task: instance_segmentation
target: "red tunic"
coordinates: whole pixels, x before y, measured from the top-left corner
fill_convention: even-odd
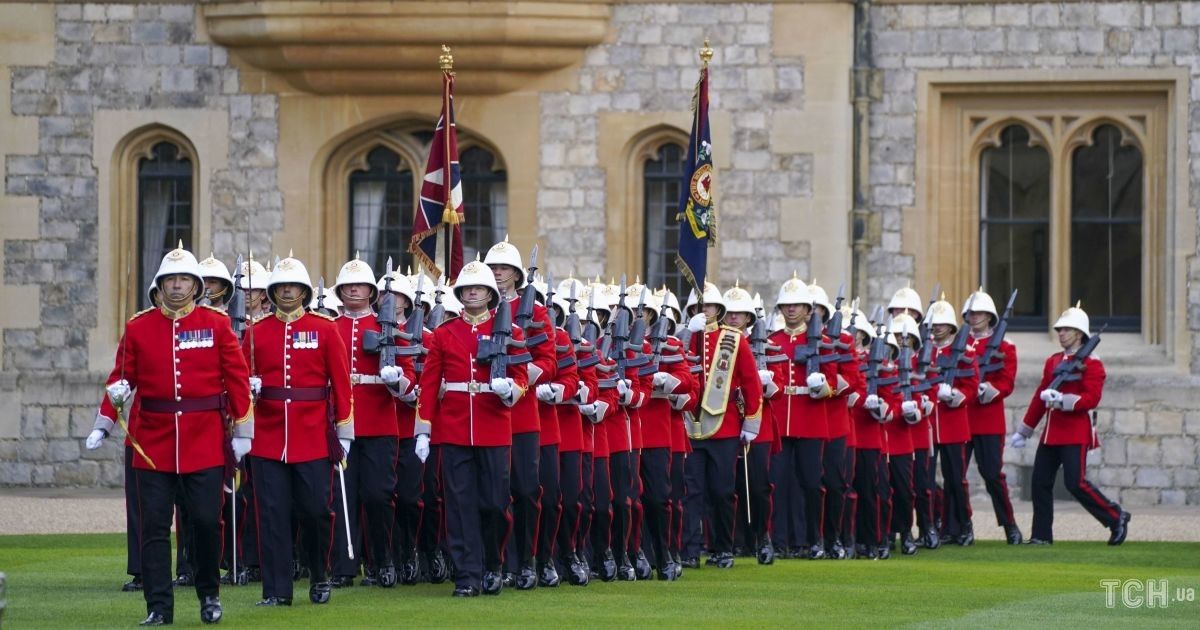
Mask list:
[[[471,324],[466,316],[449,320],[437,328],[426,340],[427,352],[420,381],[421,388],[417,410],[418,433],[426,423],[440,444],[486,447],[511,446],[513,431],[512,411],[492,392],[448,391],[441,393],[442,383],[490,385],[490,366],[476,361],[479,340],[491,337],[493,320],[490,314],[485,321]],[[521,398],[534,397],[528,389],[526,363],[508,366],[507,374],[522,392]],[[514,325],[512,329],[512,339],[519,341],[523,339],[520,329]],[[522,354],[521,349],[509,347],[509,355]]]
[[[981,384],[987,382],[999,392],[986,404],[978,397],[967,406],[972,435],[1005,435],[1007,430],[1004,406],[1004,400],[1013,392],[1017,365],[1017,355],[1015,346],[1004,339],[1000,345],[1000,351],[1004,356],[1001,369],[985,375],[980,375]],[[969,339],[968,343],[975,355],[982,361],[984,353],[991,338],[990,336]]]
[[[968,406],[976,399],[979,379],[974,355],[969,348],[964,353],[962,361],[954,369],[969,370],[969,375],[954,378],[950,385],[962,394],[964,400],[957,406],[953,406],[953,402],[944,402],[936,398],[937,390],[933,388],[927,393],[935,403],[933,417],[933,431],[935,444],[961,444],[971,441],[971,431],[968,416]],[[952,351],[949,345],[934,348],[933,356],[935,362],[939,357],[951,355]]]
[[[388,388],[379,380],[380,358],[378,354],[367,353],[364,349],[363,338],[367,331],[381,332],[375,313],[369,313],[361,317],[354,318],[344,314],[336,319],[338,330],[347,349],[350,361],[350,376],[353,392],[356,437],[399,436],[397,401]],[[399,356],[395,365],[410,383],[409,390],[415,381],[413,362],[410,356]],[[412,426],[410,422],[404,437],[412,437]],[[408,345],[402,340],[397,340],[399,344]],[[363,380],[375,382],[362,384]]]
[[[292,463],[300,463],[329,457],[327,435],[329,403],[333,405],[335,423],[340,437],[354,438],[352,397],[346,348],[332,319],[316,313],[303,312],[290,321],[283,321],[287,316],[276,314],[263,317],[253,324],[253,363],[264,388],[329,388],[328,398],[320,400],[268,400],[265,395],[256,402],[257,429],[251,452],[254,456]],[[248,332],[243,341],[243,351],[248,359],[251,353],[251,336]]]
[[[659,364],[659,371],[669,374],[679,381],[671,390],[661,393],[653,390],[653,376],[648,388],[652,392],[650,398],[641,409],[642,427],[642,448],[670,448],[674,446],[673,429],[677,426],[686,435],[682,419],[682,413],[673,409],[667,395],[690,394],[695,401],[695,383],[689,368],[689,363],[683,358],[681,341],[670,337],[664,342],[662,353],[663,360]]]
[[[847,403],[847,398],[853,390],[854,385],[860,378],[854,350],[855,341],[849,333],[843,331],[839,339],[840,343],[846,346],[846,350],[838,350],[837,354],[850,359],[835,363],[835,377],[829,381],[834,393],[827,401],[826,409],[829,434],[830,439],[845,437],[849,438],[853,428]]]
[[[560,328],[555,328],[554,333],[556,368],[551,384],[563,386],[562,404],[546,403],[539,400],[539,412],[541,420],[540,446],[559,445],[563,442],[562,416],[568,415],[567,408],[575,408],[569,401],[574,398],[578,391],[579,380],[574,350],[566,331]]]
[[[580,347],[576,350],[577,368],[580,384],[587,386],[587,398],[580,401],[580,404],[592,404],[598,400],[598,392],[596,371],[595,366],[580,367],[578,362],[584,362],[594,355],[594,349],[585,342],[581,342]],[[576,405],[575,414],[579,419],[581,445],[579,450],[584,453],[593,453],[596,429],[592,422],[580,414]]]
[[[876,394],[887,407],[887,411],[891,418],[888,422],[882,423],[865,406],[868,384],[865,374],[860,372],[853,385],[851,395],[854,404],[849,409],[853,424],[850,444],[859,449],[883,450],[883,424],[903,423],[900,410],[900,395],[895,384],[881,386],[877,388]],[[897,372],[895,364],[885,363],[880,367],[879,377],[884,380],[894,377]],[[858,361],[865,362],[869,354],[869,349],[864,348],[856,352]]]
[[[780,437],[829,439],[827,404],[822,400],[814,399],[807,394],[807,366],[791,360],[795,355],[795,348],[804,346],[807,340],[806,333],[800,330],[783,329],[774,333],[768,338],[771,344],[781,349],[770,354],[782,354],[790,360],[769,364],[779,391],[776,396],[777,402],[773,408]],[[821,369],[831,387],[836,387],[837,367],[832,363],[823,363]],[[828,356],[829,350],[821,350],[821,355]],[[823,343],[828,343],[827,339],[823,337]]]
[[[135,453],[133,464],[135,468],[185,474],[225,464],[226,423],[221,410],[163,413],[145,411],[145,400],[171,402],[227,395],[228,414],[234,419],[238,435],[253,435],[247,367],[228,317],[220,310],[208,307],[191,307],[176,313],[158,309],[143,311],[129,321],[117,349],[114,368],[106,381],[106,386],[119,381],[123,376],[137,392],[129,407],[129,430],[154,465]],[[105,396],[96,426],[111,431],[116,412]]]
[[[622,451],[630,452],[640,445],[640,420],[636,408],[649,398],[649,391],[643,388],[645,379],[639,378],[637,374],[639,368],[635,367],[626,368],[625,375],[633,391],[632,400],[628,406],[619,404],[620,396],[616,386],[605,387],[603,383],[615,384],[616,362],[604,358],[600,365],[605,367],[599,370],[598,376],[601,398],[610,397],[612,401],[609,411],[609,416],[603,424],[606,429],[609,454]],[[632,359],[636,355],[628,349],[625,357]]]
[[[1050,356],[1045,363],[1042,379],[1032,398],[1023,420],[1024,424],[1031,429],[1036,428],[1043,416],[1047,416],[1047,425],[1042,434],[1042,443],[1049,445],[1081,445],[1096,449],[1099,445],[1090,418],[1090,412],[1099,405],[1106,376],[1106,371],[1100,359],[1094,354],[1085,360],[1081,379],[1063,383],[1059,390],[1064,396],[1064,401],[1070,396],[1074,403],[1072,411],[1048,409],[1040,397],[1041,392],[1048,387],[1053,378],[1053,368],[1069,357],[1060,352]]]
[[[528,379],[529,396],[520,398],[511,410],[512,426],[512,433],[516,434],[541,431],[538,401],[534,393],[536,385],[551,382],[554,377],[556,366],[554,333],[555,329],[546,308],[539,304],[534,304],[533,313],[533,321],[542,323],[542,328],[537,332],[546,334],[546,340],[528,349],[533,359],[525,365],[530,372]],[[519,304],[519,299],[513,299],[508,302],[515,323]],[[530,378],[540,369],[541,374],[534,378]]]
[[[755,362],[749,344],[744,335],[734,329],[723,326],[709,325],[704,332],[702,340],[704,344],[703,353],[698,352],[699,335],[692,336],[690,352],[702,355],[704,372],[701,376],[701,382],[706,383],[713,362],[717,355],[719,337],[723,331],[731,331],[738,334],[738,345],[729,374],[730,379],[729,388],[730,393],[723,420],[716,433],[708,439],[730,439],[740,437],[742,426],[749,423],[757,433],[762,417],[762,389]],[[740,415],[736,404],[734,392],[738,389],[742,390],[744,407]],[[703,398],[702,390],[696,398]]]

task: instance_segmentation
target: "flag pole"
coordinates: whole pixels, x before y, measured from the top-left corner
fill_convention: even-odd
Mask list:
[[[697,283],[693,282],[697,295],[698,312],[705,315],[705,328],[701,332],[700,339],[698,343],[700,366],[699,387],[701,402],[703,405],[703,395],[706,385],[704,381],[706,376],[705,337],[707,333],[707,316],[705,312],[704,293],[704,282]],[[703,46],[699,52],[699,56],[702,62],[701,75],[701,82],[707,87],[708,65],[714,53],[709,44],[709,40],[706,36]],[[700,105],[698,93],[694,106],[697,110],[694,114],[694,121],[698,118]],[[695,143],[700,143],[699,133],[695,133],[696,137],[691,140]],[[702,269],[703,278],[707,278],[707,269]],[[707,267],[707,255],[704,262]],[[693,156],[695,147],[693,147]]]
[[[450,150],[451,106],[450,108],[451,88],[454,76],[453,67],[454,59],[449,46],[443,44],[439,62],[443,77],[443,105],[442,109],[443,131],[443,151],[444,161],[442,178],[444,198],[443,224],[444,236],[444,259],[443,272],[447,279],[447,285],[452,283],[452,261],[454,225],[458,224],[458,216],[452,204],[452,168]]]

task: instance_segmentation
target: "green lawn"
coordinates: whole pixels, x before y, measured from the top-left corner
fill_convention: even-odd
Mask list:
[[[357,587],[335,591],[332,604],[319,608],[306,602],[307,583],[297,584],[297,605],[289,609],[256,609],[253,604],[260,596],[259,585],[222,589],[227,625],[351,628],[387,625],[457,627],[485,624],[536,627],[677,627],[686,625],[779,627],[820,624],[867,626],[895,625],[1060,628],[1200,627],[1200,602],[1170,602],[1167,608],[1123,608],[1107,609],[1100,579],[1168,578],[1171,599],[1178,588],[1193,588],[1200,599],[1200,544],[1131,542],[1113,549],[1101,541],[1012,548],[997,542],[982,542],[970,548],[947,548],[884,561],[782,561],[769,568],[741,558],[733,571],[689,570],[680,582],[617,583],[549,589],[464,600],[450,598],[451,585],[400,587],[390,590]],[[131,627],[145,615],[141,593],[122,593],[125,542],[122,535],[0,536],[0,570],[8,573],[8,608],[3,615],[4,628]],[[190,588],[177,593],[176,625],[199,625],[198,605]]]

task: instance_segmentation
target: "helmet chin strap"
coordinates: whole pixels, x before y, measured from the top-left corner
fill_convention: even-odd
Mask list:
[[[304,294],[302,291],[299,296],[291,299],[283,299],[277,289],[274,295],[274,301],[279,309],[281,311],[288,314],[293,313],[303,307],[304,298]]]

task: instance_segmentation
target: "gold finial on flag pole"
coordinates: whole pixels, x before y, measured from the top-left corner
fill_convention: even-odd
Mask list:
[[[705,38],[703,46],[699,52],[699,56],[702,61],[704,66],[707,67],[713,56],[714,52],[709,43],[709,39]]]
[[[439,64],[442,71],[448,72],[453,70],[454,58],[451,52],[451,48],[445,44],[441,46],[442,53],[439,57]]]

